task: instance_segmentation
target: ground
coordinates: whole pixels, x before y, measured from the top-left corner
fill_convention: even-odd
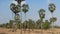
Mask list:
[[[32,32],[31,28],[29,33],[28,28],[26,32],[26,33],[23,32],[25,31],[22,31],[22,34],[47,34],[51,34],[52,30],[50,29],[46,30],[34,29]],[[19,29],[15,32],[10,31],[13,29],[1,28],[0,29],[0,34],[20,34],[20,30]],[[56,29],[56,27],[53,32],[55,33],[53,34],[60,34],[60,29]],[[42,33],[41,32],[42,30]]]

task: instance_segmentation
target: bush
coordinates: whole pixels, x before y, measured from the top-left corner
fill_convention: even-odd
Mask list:
[[[44,21],[46,22],[42,24],[42,29],[46,29],[50,28],[50,23],[48,21]]]

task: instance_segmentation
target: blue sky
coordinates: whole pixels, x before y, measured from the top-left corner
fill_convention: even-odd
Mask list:
[[[59,5],[60,1],[60,0],[48,0],[50,1],[46,0],[26,0],[26,2],[27,2],[29,6],[29,11],[25,14],[28,14],[26,16],[27,18],[25,19],[31,19],[35,21],[37,21],[39,18],[38,10],[42,8],[45,9],[46,12],[45,13],[46,15],[44,20],[49,20],[51,16],[51,14],[49,10],[48,9],[48,4],[51,2],[55,4],[56,5],[56,9],[53,14],[55,18],[56,17],[57,17],[57,21],[53,24],[55,25],[59,25],[60,27],[60,14],[59,16],[60,12],[60,3]],[[5,23],[10,22],[8,21],[14,17],[14,14],[12,14],[12,11],[10,9],[10,4],[11,4],[13,0],[0,0],[0,25],[1,23]],[[23,18],[22,16],[24,22],[24,12],[23,14]]]

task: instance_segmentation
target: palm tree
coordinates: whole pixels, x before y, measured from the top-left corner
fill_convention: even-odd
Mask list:
[[[16,17],[18,20],[19,18],[17,18],[17,17],[20,17],[18,16],[19,14],[18,13],[20,12],[20,5],[19,4],[16,5],[16,4],[13,3],[10,5],[10,8],[11,10],[16,15],[14,16],[14,20],[16,23],[15,23],[16,25],[14,25],[14,23],[13,24],[15,28],[17,28],[17,22],[16,22],[17,20],[16,20]],[[16,26],[16,27],[15,26]]]
[[[26,12],[28,12],[29,6],[28,8],[28,4],[23,4],[22,6],[23,8],[22,9],[25,14],[25,22],[26,20]],[[26,30],[26,29],[25,28],[25,30]]]
[[[56,8],[55,4],[51,3],[50,3],[48,8],[52,15],[52,19],[53,17],[53,13]],[[52,32],[53,30],[53,25],[52,27]],[[51,33],[53,34],[53,32]],[[52,22],[52,24],[53,24],[53,23]]]
[[[36,22],[36,28],[41,29],[41,20],[39,18]]]
[[[42,27],[43,18],[45,18],[45,10],[44,9],[40,9],[39,12],[39,16],[41,20],[41,29]]]
[[[44,17],[45,19],[45,10],[44,9],[40,9],[39,12],[39,16],[41,20],[41,28],[42,30],[43,19]],[[41,30],[41,34],[43,34],[43,32]]]
[[[53,18],[53,13],[56,8],[56,6],[52,3],[50,3],[48,8],[52,15]]]
[[[51,18],[50,19],[50,25],[53,21],[53,23],[58,19],[55,17]]]

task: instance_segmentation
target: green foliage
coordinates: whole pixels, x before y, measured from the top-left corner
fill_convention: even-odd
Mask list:
[[[48,9],[49,9],[52,14],[56,8],[55,4],[51,3],[50,2]]]
[[[51,18],[50,19],[50,23],[52,23],[53,21],[53,23],[58,19],[55,17]]]
[[[40,19],[36,21],[36,28],[42,29],[41,28],[41,20]]]
[[[1,25],[0,23],[0,27],[3,27],[2,23]]]
[[[43,19],[45,16],[45,10],[44,9],[40,9],[39,12],[40,19],[41,17]]]
[[[50,24],[48,20],[47,21],[46,19],[44,24],[43,22],[42,29],[48,29],[50,26]]]
[[[22,28],[23,26],[23,28],[34,29],[35,27],[35,22],[33,20],[29,19],[28,21],[24,21],[23,24]]]
[[[23,7],[22,9],[25,14],[28,10],[29,9],[28,4],[23,4],[22,8]]]
[[[28,21],[24,21],[22,24],[23,29],[24,28],[27,28],[28,27],[27,23],[28,25]]]
[[[20,12],[20,6],[18,5],[16,5],[12,3],[10,6],[10,10],[11,9],[13,13],[17,13]]]

